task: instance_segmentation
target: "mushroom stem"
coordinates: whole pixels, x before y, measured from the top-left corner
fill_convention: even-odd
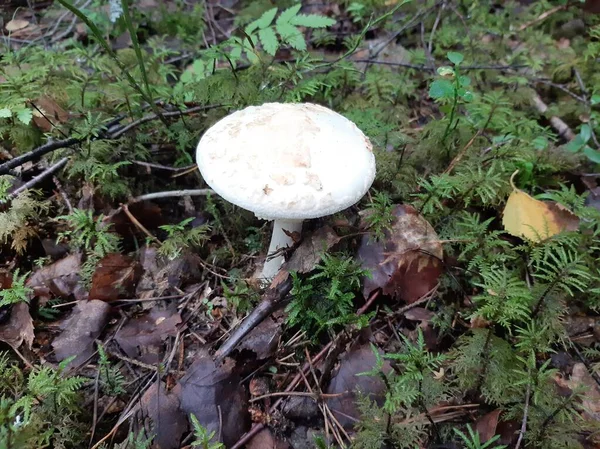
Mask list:
[[[283,254],[272,256],[275,252],[282,248],[293,245],[293,240],[284,230],[291,234],[291,233],[296,232],[300,233],[302,229],[302,224],[303,220],[297,220],[275,219],[273,226],[273,231],[271,240],[267,255],[267,259],[264,264],[261,277],[266,280],[270,280],[275,277],[281,266],[284,261]]]

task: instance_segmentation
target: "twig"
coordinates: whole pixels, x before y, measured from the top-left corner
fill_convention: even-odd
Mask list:
[[[433,43],[433,39],[438,26],[440,22],[441,16],[446,7],[446,3],[445,0],[442,4],[441,8],[439,9],[431,31],[427,48],[429,54],[431,55],[432,53]]]
[[[533,81],[536,82],[548,85],[549,86],[556,88],[564,92],[579,101],[587,105],[589,105],[589,103],[587,99],[576,94],[562,85],[540,78],[534,78]]]
[[[449,174],[454,168],[462,159],[468,150],[472,145],[476,139],[481,133],[481,128],[476,133],[468,142],[463,148],[452,160],[449,165],[444,172],[444,174]]]
[[[140,223],[137,219],[129,210],[127,204],[122,204],[121,206],[124,212],[133,224],[145,234],[153,241],[160,245],[163,243],[159,239],[152,234],[147,228]]]
[[[531,379],[529,379],[526,395],[524,408],[524,412],[521,427],[516,445],[515,444],[515,449],[519,449],[525,434],[527,426],[529,407],[531,392]],[[531,369],[528,376],[531,377]]]
[[[156,113],[152,113],[141,118],[123,127],[112,132],[110,137],[114,139],[118,138],[127,132],[137,127],[142,124],[161,118]],[[182,110],[161,113],[163,118],[170,118],[193,114],[197,112],[204,111],[224,106],[224,104],[218,104],[214,105],[209,105],[197,106]]]
[[[435,68],[423,65],[419,65],[407,63],[399,62],[385,61],[373,59],[366,59],[352,59],[352,62],[364,63],[371,64],[392,66],[410,68],[423,71],[435,72]],[[478,65],[462,66],[460,67],[461,71],[484,70],[514,70],[527,67],[526,65],[522,64],[516,65]]]
[[[69,147],[74,145],[80,143],[80,139],[76,138],[71,138],[62,140],[49,142],[37,148],[0,165],[0,175],[5,175],[12,169],[25,163],[39,158],[44,155],[59,149]]]
[[[156,199],[173,197],[190,196],[204,196],[215,193],[212,189],[193,189],[189,190],[181,190],[158,192],[146,194],[133,198],[128,204],[144,201]]]
[[[531,21],[525,23],[521,25],[518,29],[518,31],[522,31],[531,26],[540,22],[544,20],[555,13],[565,9],[567,8],[567,5],[561,5],[556,7],[555,7],[541,14],[535,19]]]
[[[61,196],[66,205],[69,212],[71,215],[73,212],[73,208],[71,203],[67,195],[62,186],[62,185],[56,176],[53,176],[53,181],[57,188],[58,192]]]
[[[341,396],[346,393],[328,394],[318,394],[303,392],[296,392],[290,391],[292,392],[275,392],[255,397],[249,400],[249,402],[255,402],[259,400],[271,397],[280,396],[293,396],[310,397],[316,401],[322,398],[333,398]]]
[[[551,116],[549,119],[551,124],[558,132],[560,136],[565,138],[570,141],[575,138],[575,134],[573,132],[570,128],[563,120],[556,116]],[[548,107],[543,101],[537,93],[535,92],[532,97],[533,104],[539,112],[544,115],[547,111]]]
[[[66,165],[69,159],[68,157],[64,157],[56,163],[18,188],[11,192],[9,197],[14,198],[24,191],[33,187],[47,177],[51,175],[62,168]]]
[[[288,275],[285,281],[279,284],[273,289],[268,290],[264,298],[261,302],[235,330],[223,344],[215,354],[214,358],[218,362],[228,356],[247,334],[259,324],[277,308],[281,305],[291,290],[292,286],[292,277]]]
[[[193,166],[179,167],[173,167],[155,163],[152,163],[141,161],[134,160],[130,162],[134,163],[132,164],[143,166],[149,168],[161,169],[162,170],[178,172],[184,171],[193,168],[191,167],[197,168],[196,164],[191,165]]]

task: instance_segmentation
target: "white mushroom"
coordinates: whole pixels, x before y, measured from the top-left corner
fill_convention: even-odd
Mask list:
[[[303,220],[326,216],[342,210],[356,203],[368,190],[375,178],[375,161],[370,141],[354,123],[334,111],[315,104],[290,104],[268,103],[261,106],[251,106],[223,118],[206,131],[197,147],[197,163],[206,183],[227,201],[255,213],[258,218],[275,220],[269,254],[292,244],[293,240],[285,233],[301,232]],[[261,276],[267,280],[272,279],[278,271],[284,258],[280,254],[265,261]]]

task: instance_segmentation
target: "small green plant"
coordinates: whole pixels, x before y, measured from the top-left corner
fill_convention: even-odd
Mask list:
[[[243,280],[236,280],[232,288],[222,281],[223,294],[230,305],[234,307],[236,312],[240,314],[244,314],[260,301],[260,294]]]
[[[0,307],[14,304],[22,302],[29,303],[29,296],[33,290],[25,285],[27,279],[28,273],[19,276],[19,269],[16,269],[13,275],[12,286],[7,289],[0,290]]]
[[[12,249],[21,255],[25,250],[29,239],[37,235],[36,228],[33,223],[34,219],[40,216],[41,212],[47,210],[47,205],[40,201],[36,200],[32,191],[26,190],[20,193],[14,198],[10,198],[7,192],[11,185],[7,178],[0,179],[0,206],[8,202],[9,204],[7,209],[0,209],[0,245],[2,245],[10,243]]]
[[[441,78],[434,81],[431,85],[429,91],[430,97],[442,103],[440,110],[448,115],[448,122],[440,142],[444,143],[449,135],[458,125],[456,118],[457,111],[460,99],[466,102],[473,100],[473,94],[467,89],[471,82],[470,78],[460,74],[460,65],[463,61],[464,57],[461,53],[455,52],[448,52],[447,57],[453,65],[452,67],[446,66],[438,67],[437,72]]]
[[[98,363],[99,377],[99,381],[103,392],[108,395],[113,396],[124,394],[126,392],[124,385],[125,380],[122,374],[118,368],[112,365],[102,344],[98,343],[98,349],[99,359]]]
[[[384,192],[377,192],[372,198],[367,210],[367,214],[365,217],[368,231],[374,236],[375,240],[380,240],[384,238],[385,232],[390,230],[395,218],[393,212],[393,205],[390,196]]]
[[[453,429],[456,434],[461,438],[467,449],[503,449],[508,446],[503,445],[499,445],[491,446],[501,437],[498,435],[496,435],[483,444],[480,440],[479,433],[473,430],[470,425],[467,425],[467,429],[468,435],[458,429]]]
[[[368,317],[356,317],[353,302],[357,291],[360,286],[361,278],[369,274],[367,270],[362,269],[353,258],[341,254],[333,255],[324,253],[321,262],[315,268],[314,273],[305,278],[300,277],[297,273],[292,273],[293,285],[291,292],[293,298],[286,310],[288,314],[287,321],[289,325],[299,325],[310,335],[316,337],[324,330],[332,331],[338,326],[354,323],[360,326],[368,323]]]
[[[170,260],[176,259],[184,249],[188,248],[201,246],[208,238],[209,226],[205,225],[194,227],[187,229],[187,226],[194,220],[193,216],[177,224],[159,226],[163,230],[167,233],[167,237],[162,243],[158,251],[160,254]]]
[[[190,414],[190,420],[192,423],[194,434],[195,440],[191,443],[193,448],[204,449],[224,449],[225,447],[222,443],[213,441],[216,433],[215,431],[208,431],[198,420],[194,414]]]

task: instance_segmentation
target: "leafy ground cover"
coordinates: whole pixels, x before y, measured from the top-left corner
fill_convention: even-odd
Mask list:
[[[594,1],[364,0],[299,4],[288,0],[160,1],[155,0],[20,2],[3,1],[0,94],[0,448],[330,448],[599,448],[600,380],[599,311],[600,305],[600,190],[597,184],[600,149],[600,4]],[[233,110],[269,102],[314,102],[330,107],[354,121],[372,140],[378,172],[371,190],[357,205],[333,216],[307,222],[278,276],[266,289],[256,281],[268,244],[271,225],[221,199],[205,185],[194,163],[195,146],[205,130]]]

